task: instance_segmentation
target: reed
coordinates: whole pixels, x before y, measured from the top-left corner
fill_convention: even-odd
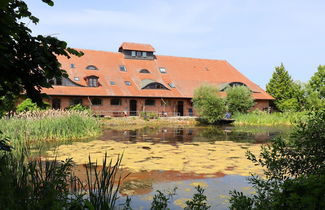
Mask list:
[[[84,111],[67,111],[48,110],[44,111],[36,111],[20,113],[9,119],[4,118],[0,119],[0,129],[3,133],[3,135],[11,139],[14,144],[18,143],[22,141],[29,143],[52,141],[63,141],[79,139],[83,139],[96,136],[101,133],[101,124],[99,120],[92,116],[90,112]]]
[[[239,113],[234,114],[233,118],[236,120],[234,124],[241,125],[292,125],[296,122],[300,120],[304,113],[300,112],[291,112],[285,113],[275,112],[270,114],[265,112],[259,111],[256,111],[245,114]]]

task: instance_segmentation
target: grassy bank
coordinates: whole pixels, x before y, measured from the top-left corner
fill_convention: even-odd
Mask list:
[[[303,116],[303,113],[298,112],[296,113],[283,113],[277,112],[269,114],[265,112],[255,112],[257,111],[245,114],[238,113],[233,116],[233,117],[236,121],[235,120],[235,125],[266,125],[270,126],[275,125],[291,125],[298,120]]]
[[[163,126],[170,125],[168,126],[177,125],[196,125],[197,123],[196,119],[194,118],[189,118],[175,117],[171,118],[163,117],[155,119],[150,119],[146,120],[142,118],[138,117],[117,117],[119,118],[115,118],[103,119],[102,122],[103,122],[105,127],[113,128],[117,130],[121,129],[125,130],[126,129],[136,129],[148,126],[152,127],[159,126]]]
[[[33,142],[58,141],[62,141],[87,138],[99,135],[102,129],[101,124],[98,119],[92,117],[90,113],[86,112],[72,111],[62,111],[49,110],[45,111],[40,111],[28,112],[17,115],[9,119],[0,119],[0,131],[2,131],[3,135],[11,139],[14,143],[23,141],[33,143]]]

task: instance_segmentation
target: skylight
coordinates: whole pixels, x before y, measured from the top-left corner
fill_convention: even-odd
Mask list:
[[[120,65],[120,71],[126,72],[127,71],[125,66],[124,65]]]
[[[159,70],[161,73],[167,73],[166,68],[162,67],[160,67]]]

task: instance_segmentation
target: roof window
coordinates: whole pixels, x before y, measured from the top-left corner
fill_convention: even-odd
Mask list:
[[[98,87],[99,85],[98,81],[98,77],[94,76],[90,76],[88,77],[87,78],[87,82],[89,87]]]
[[[142,69],[138,72],[141,73],[150,73],[150,71],[146,69]]]
[[[120,65],[120,71],[125,72],[127,71],[125,66],[124,65]]]
[[[114,81],[110,81],[110,85],[116,85],[116,82]]]
[[[85,68],[88,70],[97,70],[99,69],[95,66],[93,65],[89,65]]]
[[[70,68],[75,68],[75,64],[71,63],[70,66]]]
[[[167,89],[168,91],[168,88],[167,88],[163,85],[161,83],[155,82],[153,82],[146,85],[146,86],[141,89]]]
[[[159,70],[161,73],[167,73],[166,68],[162,67],[160,67]]]
[[[125,83],[127,86],[131,86],[131,82],[129,81],[125,81]]]
[[[74,77],[75,82],[76,81],[79,81],[80,80],[79,77]]]

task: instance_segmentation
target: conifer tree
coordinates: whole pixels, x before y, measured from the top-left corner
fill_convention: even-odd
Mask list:
[[[266,87],[266,91],[272,96],[275,98],[275,102],[274,102],[277,108],[281,111],[285,111],[291,102],[296,101],[291,99],[295,98],[294,97],[294,83],[291,77],[288,72],[285,68],[283,64],[281,62],[281,66],[275,67],[275,71],[272,76],[272,77]]]

